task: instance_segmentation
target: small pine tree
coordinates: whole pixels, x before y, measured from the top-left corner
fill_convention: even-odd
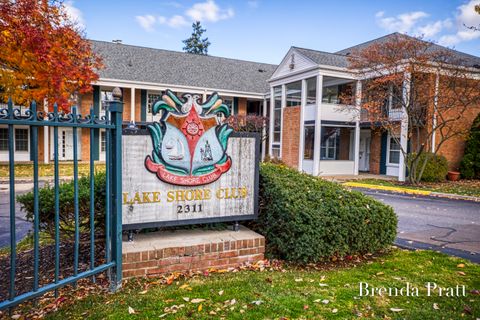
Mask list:
[[[186,52],[195,54],[208,55],[208,48],[211,43],[208,41],[208,37],[202,39],[202,34],[207,30],[202,28],[200,21],[196,21],[196,22],[192,24],[193,31],[191,36],[187,39],[182,41],[185,45],[182,49]]]
[[[470,130],[469,136],[467,140],[464,155],[460,167],[460,171],[463,178],[472,179],[480,179],[480,113],[474,121]]]

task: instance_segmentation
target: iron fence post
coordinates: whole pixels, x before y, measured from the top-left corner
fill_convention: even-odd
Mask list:
[[[109,104],[109,111],[111,115],[112,124],[116,127],[112,132],[112,146],[111,150],[112,172],[112,212],[112,258],[115,263],[115,271],[113,274],[111,286],[113,291],[121,287],[122,277],[122,210],[121,206],[122,184],[122,122],[123,102],[121,101],[122,93],[119,88],[115,88],[112,93],[113,99]]]

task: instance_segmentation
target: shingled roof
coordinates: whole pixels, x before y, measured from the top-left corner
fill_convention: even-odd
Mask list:
[[[267,81],[274,72],[276,65],[211,56],[201,55],[129,45],[100,41],[91,40],[93,51],[101,56],[105,67],[99,73],[100,78],[144,82],[148,82],[171,85],[178,85],[223,90],[237,91],[262,94],[270,90]]]
[[[317,64],[338,67],[348,67],[348,55],[355,51],[364,49],[370,45],[377,43],[383,43],[399,37],[414,39],[418,40],[418,39],[399,33],[394,33],[375,39],[332,53],[304,48],[294,47],[296,50]],[[445,47],[432,43],[429,50],[446,50],[452,53],[455,58],[461,61],[464,66],[480,68],[480,57],[478,57]]]
[[[342,50],[336,52],[336,54],[344,55],[348,55],[355,51],[364,49],[373,44],[379,44],[383,43],[397,39],[410,39],[420,41],[424,41],[401,33],[395,32],[396,33],[389,34],[382,37],[365,42]],[[427,50],[434,51],[440,51],[445,50],[453,55],[454,58],[460,60],[463,65],[470,67],[480,68],[480,57],[479,57],[462,52],[433,43],[430,42],[431,46]]]
[[[339,67],[348,67],[348,63],[347,56],[342,54],[323,52],[325,51],[320,51],[297,47],[293,47],[299,52],[314,62],[320,65],[325,65]]]

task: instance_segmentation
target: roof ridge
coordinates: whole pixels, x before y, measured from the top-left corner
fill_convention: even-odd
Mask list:
[[[341,56],[345,56],[346,55],[342,54],[335,52],[328,52],[326,51],[313,49],[300,47],[294,46],[292,46],[292,48],[304,50],[312,51],[316,52],[329,54]]]
[[[341,54],[340,52],[349,50],[350,49],[367,44],[372,42],[377,41],[380,39],[386,38],[394,35],[398,35],[410,37],[408,35],[398,32],[392,32],[392,33],[381,36],[377,38],[372,39],[349,47],[336,51],[336,53]]]
[[[253,61],[249,60],[239,59],[225,57],[210,55],[199,55],[191,53],[173,50],[171,50],[160,48],[156,48],[138,45],[129,44],[123,43],[115,43],[108,41],[102,40],[88,39],[88,41],[96,42],[100,42],[113,45],[120,45],[139,48],[152,50],[156,50],[160,51],[169,52],[186,55],[192,55],[205,57],[210,58],[215,58],[229,60],[245,62],[262,64],[274,66],[278,66],[276,64],[261,62]]]

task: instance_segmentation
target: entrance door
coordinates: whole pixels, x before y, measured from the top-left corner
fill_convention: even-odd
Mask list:
[[[58,159],[61,161],[69,160],[73,160],[73,132],[72,128],[58,128],[58,151],[59,155]],[[54,156],[53,139],[53,127],[51,133],[51,154],[52,160]],[[79,155],[80,158],[80,152]]]
[[[360,137],[359,158],[359,171],[369,171],[370,151],[370,140],[371,142],[370,132],[361,132]]]

